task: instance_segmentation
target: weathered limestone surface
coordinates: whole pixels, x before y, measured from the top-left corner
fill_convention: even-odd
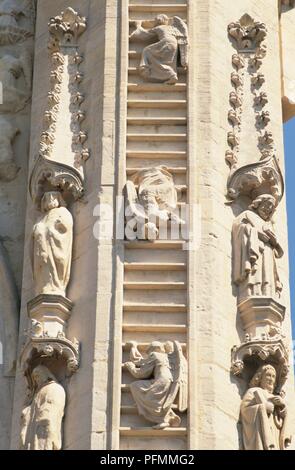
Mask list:
[[[255,298],[244,294],[250,287],[234,282],[232,268],[232,227],[239,214],[252,211],[261,234],[265,229],[262,222],[246,198],[239,202],[226,197],[229,172],[258,160],[266,149],[274,152],[284,177],[281,76],[284,71],[284,94],[292,108],[292,37],[294,8],[285,4],[280,18],[277,0],[237,0],[225,6],[224,0],[70,0],[38,0],[31,123],[29,174],[33,171],[40,151],[56,130],[53,152],[59,164],[73,165],[77,147],[83,162],[84,195],[62,207],[51,207],[48,217],[54,210],[63,233],[68,230],[68,244],[54,236],[61,251],[50,250],[47,237],[40,241],[45,224],[48,237],[48,221],[27,193],[27,204],[23,195],[27,177],[25,163],[12,181],[0,181],[0,236],[7,251],[21,296],[18,356],[26,358],[24,344],[46,343],[45,328],[56,335],[58,346],[65,340],[65,328],[77,354],[66,364],[76,374],[66,377],[49,357],[47,379],[34,384],[34,366],[26,374],[31,380],[31,402],[23,403],[27,385],[20,363],[15,378],[0,378],[0,448],[19,449],[21,437],[24,447],[76,449],[243,449],[243,437],[240,416],[254,373],[246,379],[231,375],[231,348],[243,342],[245,335],[263,334],[266,327],[258,313],[262,296],[266,313],[274,319],[273,332],[282,331],[289,346],[291,339],[287,229],[285,195],[274,212],[274,200],[270,199],[273,225],[264,246],[274,245],[278,255],[269,276],[271,291],[260,291]],[[176,209],[190,203],[190,216],[196,204],[202,219],[197,221],[189,250],[183,249],[184,240],[116,240],[115,208],[122,207],[116,196],[123,196],[126,183],[134,176],[164,166],[169,179],[166,215],[170,223]],[[70,100],[68,82],[61,82],[61,111],[54,126],[44,133],[43,118],[52,119],[48,107],[48,93],[59,74],[53,76],[48,48],[50,18],[56,17],[69,6],[86,18],[87,27],[77,41],[79,52],[83,56],[74,80],[85,97],[79,109],[78,123],[83,117],[83,125],[74,127],[76,139],[72,147]],[[179,45],[172,37],[174,55],[178,47],[188,55],[172,65],[172,81],[166,84],[166,76],[153,83],[140,73],[140,63],[150,52],[150,42],[128,38],[135,25],[150,31],[158,14],[166,15],[161,24],[188,24],[188,42],[185,28]],[[259,23],[265,45],[253,61],[261,67],[258,74],[243,70],[243,80],[238,72],[242,64],[228,26],[239,21],[246,13]],[[285,407],[288,411],[290,433],[295,435],[295,417],[293,364],[290,356],[290,374],[286,383],[286,399],[281,399],[273,388],[265,392],[265,382],[257,381],[256,400],[266,395],[271,413],[277,407],[283,420]],[[29,139],[29,119],[18,134],[15,129],[20,128],[20,116],[28,116],[28,105],[16,115],[0,146],[6,146],[6,162],[12,163],[11,150],[18,165]],[[49,433],[42,443],[35,439],[32,413],[51,392],[58,400],[52,404],[56,419],[53,428],[49,417]],[[41,263],[32,270],[32,230],[38,220],[41,225],[35,240],[35,256],[41,245],[52,257],[50,266]],[[168,398],[167,407],[155,413],[154,378],[159,379],[160,392]],[[13,78],[1,69],[0,74],[14,87],[21,65],[13,62]],[[21,236],[24,213],[26,222],[23,275],[21,281],[22,247]],[[147,205],[156,206],[154,195],[145,191]],[[141,398],[143,387],[149,387],[149,402]],[[177,362],[172,354],[171,340],[180,354]],[[0,315],[0,341],[4,329],[5,315]],[[186,397],[186,364],[188,368],[188,401]],[[292,115],[292,109],[284,108],[286,120]],[[137,195],[138,183],[135,177],[132,191]],[[64,367],[65,357],[61,355],[56,362]],[[171,383],[171,369],[178,396]],[[159,66],[160,53],[152,63]],[[119,222],[120,231],[124,225],[124,215]],[[272,293],[281,295],[277,304]],[[52,40],[51,53],[58,46]],[[160,375],[155,369],[160,363],[162,367]],[[271,248],[267,261],[273,260]],[[56,266],[64,268],[56,275]],[[12,432],[10,426],[13,405]]]

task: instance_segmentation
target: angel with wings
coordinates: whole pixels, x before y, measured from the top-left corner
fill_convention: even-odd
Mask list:
[[[176,16],[171,21],[166,15],[162,14],[155,17],[155,27],[148,30],[142,27],[142,21],[135,21],[136,30],[130,36],[130,40],[150,40],[148,41],[158,40],[158,41],[145,47],[143,50],[139,70],[142,77],[148,81],[157,82],[164,82],[168,84],[174,84],[178,81],[177,68],[179,56],[181,66],[186,69],[188,65],[188,33],[187,26],[182,19]]]
[[[136,403],[139,414],[145,417],[149,421],[155,424],[154,429],[163,429],[167,427],[178,427],[181,422],[181,418],[173,411],[174,405],[181,413],[187,410],[187,361],[183,355],[181,346],[177,341],[164,343],[154,341],[150,345],[147,351],[147,356],[143,357],[139,351],[135,342],[130,342],[130,361],[124,364],[124,368],[134,377],[140,379],[130,384],[131,393]]]

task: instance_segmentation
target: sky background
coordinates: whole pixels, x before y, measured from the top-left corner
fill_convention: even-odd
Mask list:
[[[293,339],[295,339],[295,118],[286,123],[284,127],[285,157],[286,179],[286,192],[287,200],[288,222],[289,252],[290,274],[291,303],[292,317]]]

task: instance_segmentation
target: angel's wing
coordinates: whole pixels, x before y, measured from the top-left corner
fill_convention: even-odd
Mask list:
[[[181,65],[186,68],[187,66],[188,68],[188,29],[186,24],[182,19],[177,16],[174,16],[173,19],[172,24],[175,30],[177,30],[177,40],[179,48]]]
[[[178,408],[180,412],[184,412],[187,408],[187,361],[183,355],[181,345],[177,341],[173,341],[174,349],[172,353],[168,354],[169,361],[173,378],[173,382],[171,387],[170,392],[166,399],[164,407],[171,407],[178,394]]]

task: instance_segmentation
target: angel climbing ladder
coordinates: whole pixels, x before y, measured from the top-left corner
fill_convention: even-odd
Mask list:
[[[188,32],[187,27],[183,20],[177,16],[173,17],[172,22],[166,15],[162,14],[154,18],[155,26],[147,31],[142,25],[142,21],[138,20],[134,21],[136,28],[134,32],[130,35],[130,40],[153,40],[158,39],[158,42],[148,45],[143,50],[139,70],[140,75],[147,81],[158,82],[163,82],[169,84],[175,84],[178,80],[177,70],[178,54],[179,54],[181,66],[187,69],[188,63]]]

